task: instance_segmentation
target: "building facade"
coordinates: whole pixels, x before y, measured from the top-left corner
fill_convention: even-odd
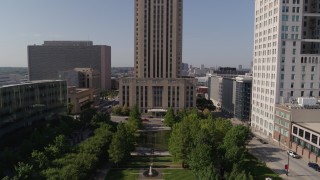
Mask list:
[[[138,105],[142,113],[165,111],[169,106],[176,110],[195,106],[196,98],[195,100],[196,90],[195,85],[196,81],[191,78],[181,78],[182,54],[182,32],[183,0],[155,1],[135,0],[135,10],[134,41],[135,53],[134,57],[135,79],[129,78],[122,78],[119,82],[119,101],[120,106],[128,105],[129,106]],[[191,96],[187,98],[183,96]]]
[[[291,103],[278,104],[276,105],[275,114],[275,118],[273,138],[275,141],[279,143],[279,146],[284,146],[287,148],[291,149],[307,160],[320,163],[320,153],[319,149],[320,145],[320,123],[319,119],[320,113],[320,106],[316,98],[305,98],[300,97],[296,99],[291,99]]]
[[[246,76],[237,76],[233,82],[233,95],[234,113],[234,117],[240,120],[245,121],[249,121],[250,117],[251,105],[252,82],[252,76],[248,75],[244,75]]]
[[[79,114],[83,109],[85,105],[93,100],[94,93],[93,89],[81,88],[77,88],[73,86],[74,87],[68,87],[68,103],[71,103],[73,107],[70,113],[73,114]]]
[[[157,112],[157,109],[161,110],[161,109],[165,110],[172,106],[175,112],[180,109],[191,108],[195,106],[196,100],[195,96],[196,90],[194,85],[196,79],[192,78],[177,79],[179,78],[171,79],[160,79],[152,78],[154,79],[136,78],[127,78],[122,80],[122,86],[120,86],[119,94],[120,98],[119,101],[121,102],[120,105],[126,105],[129,107],[136,105],[140,108],[141,112],[146,113],[154,111]]]
[[[317,22],[320,20],[319,13],[320,12],[319,1],[315,0],[310,0],[306,1],[302,0],[287,1],[277,0],[255,0],[254,46],[253,69],[252,111],[251,122],[252,128],[261,132],[267,136],[272,137],[273,135],[275,116],[274,118],[275,105],[279,103],[287,102],[293,97],[300,97],[319,96],[319,65],[320,51],[319,32],[320,26]]]
[[[320,127],[320,123],[292,123],[292,132],[291,130],[292,140],[291,149],[296,152],[301,156],[306,159],[307,159],[312,162],[320,163],[320,130],[319,132]]]
[[[210,76],[212,77],[208,77],[208,89],[209,87],[208,95],[209,99],[213,102],[214,106],[218,109],[221,109],[222,105],[222,84],[223,78],[219,76]]]
[[[93,45],[93,41],[44,41],[44,45],[32,45],[28,46],[28,58],[29,76],[30,80],[52,80],[59,79],[58,74],[59,71],[65,71],[76,68],[91,68],[100,73],[101,77],[101,83],[100,81],[101,90],[107,90],[111,89],[111,47],[104,45]]]
[[[67,85],[70,86],[74,86],[78,88],[88,88],[92,89],[95,96],[99,96],[101,91],[101,75],[99,71],[95,70],[92,68],[74,68],[74,69],[66,71],[59,71],[59,79],[68,81],[67,82]]]
[[[54,118],[59,114],[65,114],[67,111],[67,88],[66,81],[54,80],[56,81],[35,81],[21,84],[11,85],[0,87],[0,137],[8,133],[12,132],[16,130],[32,124],[37,121],[50,120]]]

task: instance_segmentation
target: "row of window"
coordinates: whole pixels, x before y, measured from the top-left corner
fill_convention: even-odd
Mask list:
[[[311,142],[316,145],[320,145],[320,140],[317,134],[315,134],[311,132],[298,127],[293,125],[292,132],[293,134],[298,136],[299,137],[303,138],[303,139],[308,141]],[[319,143],[318,141],[319,139]]]
[[[309,94],[306,96],[310,97],[314,97],[314,93],[313,92],[315,91],[309,91]],[[300,95],[298,96],[303,97],[306,95],[304,94],[308,94],[304,92],[306,91],[300,91]],[[290,95],[291,97],[294,96],[294,91],[290,91]],[[283,96],[283,91],[280,91],[280,96]],[[320,95],[320,90],[318,95],[319,97]]]
[[[300,7],[292,7],[292,11],[290,12],[295,13],[299,13],[300,11]],[[289,13],[289,6],[282,6],[282,12],[287,13]]]
[[[300,0],[282,0],[282,3],[285,4],[291,4],[289,3],[296,4],[300,4]]]
[[[306,75],[307,74],[302,74],[301,77],[301,79],[302,81],[307,80],[305,79]],[[315,80],[315,75],[313,74],[310,75],[310,79],[311,81]],[[296,79],[296,75],[295,74],[291,74],[291,80],[295,80]],[[284,80],[284,74],[281,74],[280,79],[283,80]]]
[[[284,118],[288,120],[290,120],[290,114],[287,114],[280,111],[276,110],[276,112],[275,112],[277,116]],[[286,124],[287,123],[282,120],[278,118],[276,118],[275,121],[277,124],[280,124],[287,127]]]
[[[294,136],[292,137],[292,141],[299,145],[300,146],[307,149],[311,152],[315,153],[319,158],[320,154],[319,148],[318,148],[315,146],[309,143],[298,137]]]

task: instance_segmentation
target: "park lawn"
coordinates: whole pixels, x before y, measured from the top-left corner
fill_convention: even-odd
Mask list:
[[[253,176],[255,180],[265,180],[266,177],[269,177],[273,179],[274,180],[281,180],[282,178],[278,176],[278,175],[265,165],[266,164],[262,162],[252,155],[250,153],[246,152],[245,155],[244,164],[245,170],[246,172],[250,172],[252,176]]]
[[[112,169],[110,170],[105,178],[105,180],[134,180],[138,179],[138,174],[132,174],[135,173],[139,173],[139,170],[135,169],[131,169],[130,168],[126,169]]]
[[[150,164],[150,160],[148,156],[132,156],[129,162],[123,163],[120,164],[120,167],[124,167],[139,168],[148,167]],[[171,156],[154,156],[153,162],[153,166],[156,167],[174,166],[176,167],[180,165],[176,163],[173,163],[172,160]]]
[[[182,169],[162,169],[162,173],[167,173],[169,174],[164,174],[164,179],[167,180],[194,180],[195,178],[195,177],[190,170]]]

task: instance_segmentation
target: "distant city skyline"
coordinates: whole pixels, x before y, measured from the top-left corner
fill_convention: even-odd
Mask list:
[[[105,44],[112,46],[112,67],[133,67],[134,57],[134,35],[133,30],[134,26],[133,7],[134,0],[110,0],[106,1],[98,0],[91,1],[79,0],[61,1],[63,0],[49,1],[42,1],[38,0],[22,1],[13,0],[2,2],[0,9],[0,22],[2,26],[0,30],[0,67],[27,67],[27,45],[34,44],[40,45],[46,40],[89,40],[98,45]],[[252,60],[253,44],[254,1],[240,1],[236,0],[226,1],[221,1],[203,0],[199,1],[189,0],[184,0],[183,29],[183,51],[182,62],[195,66],[199,66],[203,63],[206,67],[227,66],[237,67],[240,63],[245,68],[249,67]]]

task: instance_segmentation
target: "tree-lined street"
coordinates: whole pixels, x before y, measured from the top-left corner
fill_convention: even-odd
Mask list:
[[[259,159],[265,162],[266,162],[267,166],[282,177],[282,178],[286,179],[299,180],[316,180],[320,179],[320,173],[309,167],[306,161],[302,159],[298,159],[290,157],[289,158],[289,174],[290,175],[286,176],[285,165],[288,161],[288,158],[287,151],[282,149],[274,144],[270,143],[266,144],[262,144],[258,139],[257,137],[256,137],[251,140],[247,146],[250,153],[251,153]]]

